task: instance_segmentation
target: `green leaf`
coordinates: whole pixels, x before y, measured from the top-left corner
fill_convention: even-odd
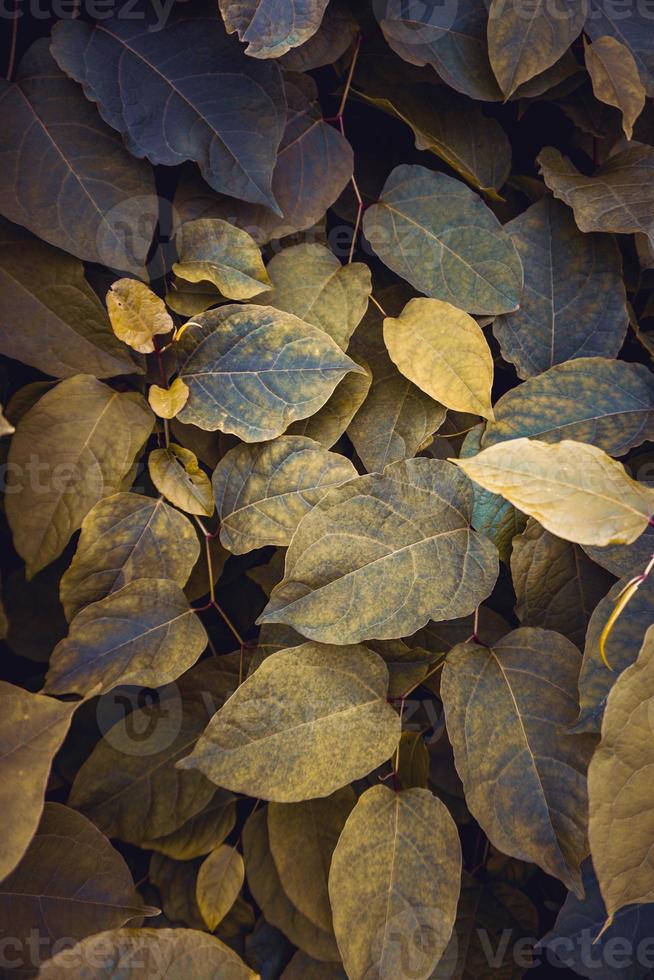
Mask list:
[[[0,680],[0,755],[3,760],[3,775],[0,799],[3,815],[3,846],[0,858],[0,880],[4,879],[15,867],[23,856],[39,824],[52,761],[67,733],[73,713],[80,703],[63,703],[40,694],[35,694]]]
[[[461,851],[456,826],[443,803],[427,790],[415,788],[398,793],[378,784],[361,796],[346,823],[334,853],[329,876],[329,891],[334,917],[334,928],[347,975],[352,980],[375,976],[383,977],[430,976],[447,944],[455,921],[461,869]]]
[[[152,450],[148,458],[148,471],[155,488],[176,506],[188,513],[211,517],[215,508],[210,479],[199,465],[196,455],[188,449],[171,442],[166,448]]]
[[[342,265],[330,250],[318,243],[301,243],[275,254],[266,268],[273,288],[257,298],[256,302],[290,313],[322,329],[345,350],[352,334],[366,311],[372,286],[370,271],[366,265],[359,262]]]
[[[0,218],[0,350],[7,356],[18,359],[52,376],[67,377],[80,373],[87,373],[102,378],[123,374],[142,373],[142,366],[113,335],[105,310],[86,280],[82,263],[71,256],[32,237],[16,226]]]
[[[233,791],[279,802],[295,802],[328,795],[356,778],[362,778],[390,757],[400,737],[399,717],[386,701],[389,674],[383,660],[363,646],[337,647],[306,642],[300,646],[273,654],[249,677],[213,717],[192,754],[177,764],[182,768],[198,768],[215,783]]]
[[[179,261],[173,265],[173,272],[179,277],[192,283],[207,281],[213,284],[225,298],[240,300],[247,299],[260,293],[270,285],[270,278],[265,269],[259,248],[248,233],[220,219],[205,218],[183,224],[180,232]]]
[[[454,410],[481,415],[492,420],[491,390],[493,379],[493,359],[482,330],[472,317],[443,300],[416,298],[409,301],[398,318],[384,318],[384,340],[391,358],[401,372],[433,399]]]
[[[150,687],[159,687],[174,680],[195,663],[206,646],[206,633],[179,586],[171,580],[143,578],[134,580],[106,597],[85,607],[73,618],[68,636],[54,648],[46,681],[46,690],[50,693],[85,693],[100,683],[104,692],[120,684]]]
[[[459,181],[417,165],[401,165],[393,170],[385,184],[378,203],[366,210],[363,225],[365,234],[375,252],[389,268],[428,296],[447,301],[470,313],[493,314],[509,312],[518,308],[523,282],[522,264],[514,246],[494,215],[477,195]]]
[[[119,393],[88,375],[79,375],[63,381],[44,395],[19,421],[10,446],[6,494],[6,510],[16,549],[26,562],[28,578],[58,557],[87,514],[98,501],[119,491],[138,453],[151,432],[153,417],[142,396],[137,392]]]
[[[255,58],[277,58],[309,40],[319,28],[328,0],[250,0],[244,3],[233,0],[219,0],[219,6],[228,33],[237,32],[240,41],[247,44],[246,53]]]
[[[213,491],[220,520],[220,538],[222,545],[236,555],[268,545],[288,545],[299,522],[330,489],[358,476],[357,472],[349,460],[338,454],[329,452],[312,440],[301,436],[282,436],[272,442],[252,445],[242,444],[229,451],[218,464],[213,476]]]
[[[623,343],[628,323],[620,254],[614,241],[607,236],[581,234],[568,208],[547,194],[505,226],[522,260],[525,276],[525,284],[519,310],[498,317],[493,324],[493,331],[500,345],[503,357],[514,364],[520,378],[527,378],[571,359],[598,355],[615,358]]]
[[[606,545],[632,542],[644,531],[654,510],[654,491],[632,479],[621,464],[596,447],[566,439],[552,445],[534,440],[520,438],[497,444],[468,459],[453,460],[468,476],[487,490],[502,495],[520,510],[533,517],[548,530],[562,538],[584,545]]]
[[[160,499],[147,497],[134,493],[119,493],[98,502],[84,519],[75,557],[61,579],[60,594],[68,622],[85,606],[107,596],[135,579],[148,577],[155,569],[160,578],[170,578],[181,587],[185,585],[200,554],[200,548],[196,532],[189,520]]]
[[[151,385],[148,391],[148,399],[150,406],[158,417],[166,419],[172,419],[179,413],[186,403],[189,395],[189,389],[181,379],[177,377],[167,389],[156,385]]]
[[[363,358],[350,352],[353,361],[363,368],[364,373],[347,373],[339,383],[328,400],[319,411],[309,418],[292,423],[286,430],[287,435],[302,435],[319,443],[326,449],[331,448],[345,432],[361,407],[365,403],[371,388],[372,378],[371,370]]]
[[[201,913],[210,931],[214,931],[233,906],[244,882],[245,868],[241,854],[233,847],[223,844],[211,852],[205,859],[199,869],[196,886],[196,900]]]
[[[637,659],[616,681],[608,698],[602,726],[602,738],[589,767],[589,833],[593,862],[610,923],[617,912],[626,905],[654,902],[654,876],[650,856],[654,816],[651,797],[651,772],[654,761],[651,728],[654,705],[654,630],[650,626]]]
[[[490,647],[472,643],[462,644],[448,654],[441,677],[441,692],[457,770],[463,783],[467,805],[493,844],[506,854],[537,864],[577,894],[582,894],[579,867],[588,850],[585,829],[586,797],[586,769],[595,741],[589,736],[565,734],[577,714],[576,690],[581,654],[569,640],[551,631],[522,627]]]
[[[173,322],[162,300],[157,296],[143,283],[134,279],[124,278],[118,280],[113,284],[106,297],[107,308],[113,331],[116,337],[140,353],[152,353],[155,349],[154,336],[170,333],[173,328]]]
[[[627,141],[632,139],[634,124],[645,106],[646,92],[639,75],[636,62],[628,47],[612,36],[598,37],[592,44],[584,43],[585,63],[591,78],[594,94],[601,101],[617,107],[621,111],[623,128]]]
[[[259,622],[283,622],[310,638],[328,643],[351,643],[369,638],[388,639],[409,635],[432,619],[447,619],[469,614],[491,591],[497,575],[497,556],[494,546],[469,528],[472,499],[472,486],[445,461],[419,459],[393,464],[382,473],[360,477],[328,492],[299,525],[287,554],[284,580],[275,587]]]
[[[524,437],[538,439],[546,443],[554,443],[567,439],[594,445],[613,456],[624,456],[630,448],[654,437],[654,376],[644,365],[596,357],[583,357],[559,364],[507,392],[495,405],[495,421],[487,424],[481,443],[484,449],[508,440]]]
[[[340,380],[350,371],[363,372],[324,331],[291,315],[269,307],[229,305],[202,314],[188,325],[180,341],[180,376],[190,389],[189,400],[179,414],[180,422],[197,425],[201,428],[234,433],[247,442],[263,441],[280,435],[292,421],[310,416],[324,405]]]

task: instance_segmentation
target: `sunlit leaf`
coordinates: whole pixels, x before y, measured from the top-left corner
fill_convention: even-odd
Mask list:
[[[328,0],[247,0],[243,2],[236,0],[219,0],[219,5],[228,33],[237,32],[240,40],[247,45],[246,53],[255,58],[276,58],[307,41],[319,28]]]
[[[196,886],[196,899],[202,915],[210,931],[214,931],[233,905],[244,882],[245,868],[241,854],[233,847],[223,844],[211,852],[205,859],[199,869]]]
[[[162,300],[157,296],[143,283],[134,279],[123,278],[113,284],[106,297],[107,308],[113,331],[116,337],[140,353],[152,353],[155,349],[154,336],[169,333],[173,328],[173,322]]]
[[[195,453],[171,442],[166,448],[152,450],[148,458],[148,470],[153,483],[157,490],[176,506],[188,513],[210,517],[214,513],[215,506],[209,478],[199,465]]]
[[[158,417],[168,419],[174,418],[185,405],[189,395],[189,389],[180,378],[176,378],[171,384],[169,388],[165,388],[155,385],[151,385],[148,391],[148,399],[150,406]]]
[[[632,138],[634,123],[644,108],[646,93],[639,76],[637,64],[629,49],[620,41],[610,36],[599,37],[590,45],[586,43],[584,49],[586,66],[590,75],[595,96],[600,100],[621,110],[623,119],[623,127],[627,141]]]
[[[173,265],[173,270],[178,277],[193,283],[205,281],[211,282],[222,295],[230,299],[243,300],[256,295],[270,286],[270,279],[265,269],[259,248],[248,233],[220,219],[206,218],[185,223],[181,229],[179,246],[179,261]]]

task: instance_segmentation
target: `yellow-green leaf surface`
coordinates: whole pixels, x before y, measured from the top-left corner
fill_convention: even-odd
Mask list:
[[[393,464],[381,474],[364,475],[328,492],[300,523],[287,552],[284,580],[274,588],[259,622],[285,622],[312,640],[342,644],[368,639],[390,639],[410,635],[431,619],[442,620],[467,615],[491,592],[498,572],[497,553],[493,545],[469,527],[473,487],[447,462],[422,458]]]
[[[258,442],[278,436],[295,420],[308,417],[323,406],[341,379],[350,371],[363,372],[324,331],[290,314],[268,307],[230,304],[199,316],[188,325],[179,343],[180,376],[190,389],[189,400],[179,414],[180,422],[193,424],[205,429],[234,433],[246,442]]]
[[[304,243],[288,248],[272,257],[267,269],[273,289],[257,297],[257,302],[294,314],[306,322],[319,327],[332,337],[343,349],[347,348],[350,337],[365,313],[371,289],[371,277],[369,267],[359,262],[342,265],[338,258],[325,246],[315,243]]]
[[[66,377],[81,373],[88,373],[100,378],[142,372],[142,366],[114,336],[105,310],[84,276],[84,267],[79,260],[29,235],[20,228],[0,218],[0,350],[4,355],[21,360],[51,376]]]
[[[248,967],[232,949],[217,938],[199,930],[178,928],[154,929],[140,928],[101,932],[62,952],[44,964],[39,974],[40,980],[74,980],[83,967],[85,980],[115,980],[118,970],[122,980],[143,980],[165,976],[167,980],[228,980],[257,980],[258,975]]]
[[[267,545],[288,546],[299,522],[331,487],[339,485],[357,476],[357,471],[348,459],[338,454],[329,452],[313,440],[300,436],[282,436],[272,442],[252,445],[242,444],[229,451],[218,464],[213,476],[213,491],[221,524],[220,539],[223,546],[235,554],[242,554]]]
[[[245,231],[219,218],[202,218],[184,224],[180,232],[179,249],[179,261],[173,265],[173,272],[180,278],[193,283],[206,281],[213,284],[225,298],[243,300],[256,295],[269,287],[270,279],[266,271],[259,248],[252,237]]]
[[[627,140],[631,140],[635,122],[645,106],[646,91],[641,80],[636,62],[629,48],[616,38],[607,35],[597,38],[592,44],[584,43],[585,63],[591,78],[594,94],[600,101],[618,108],[622,114],[624,132]]]
[[[88,375],[79,375],[63,381],[45,394],[20,420],[10,446],[5,506],[16,549],[26,561],[28,578],[58,557],[91,508],[101,499],[119,491],[137,455],[151,432],[154,418],[141,394],[134,392],[120,393]]]
[[[397,766],[397,776],[401,787],[405,789],[416,788],[426,788],[429,775],[430,756],[421,732],[409,731],[404,731],[400,741]]]
[[[390,357],[402,373],[427,394],[447,407],[492,419],[491,391],[493,379],[493,359],[482,330],[471,316],[446,301],[428,298],[416,298],[409,301],[398,318],[385,318],[384,323],[384,338]]]
[[[654,375],[644,365],[596,357],[582,357],[557,365],[510,390],[495,404],[495,420],[487,425],[480,444],[486,448],[511,439],[526,437],[549,443],[569,439],[594,445],[613,456],[624,456],[630,448],[654,437]]]
[[[162,837],[141,841],[142,846],[180,861],[187,861],[206,854],[222,844],[234,827],[236,820],[236,798],[228,791],[217,789],[209,803],[198,813],[188,819],[176,830]]]
[[[61,939],[76,941],[107,928],[117,927],[134,917],[156,914],[156,909],[144,908],[138,896],[127,864],[102,833],[85,817],[73,810],[57,803],[47,803],[37,831],[19,865],[0,885],[0,928],[3,936],[15,936],[22,949],[27,949],[28,936],[36,934],[39,938],[37,965],[59,950]]]
[[[562,538],[584,545],[606,545],[632,542],[644,531],[654,510],[654,491],[632,479],[621,464],[596,447],[570,440],[549,444],[535,440],[520,438],[497,444],[468,459],[453,460],[473,480],[489,491],[500,494],[525,513],[533,517],[548,530]]]
[[[6,877],[20,861],[38,825],[41,816],[52,760],[64,740],[77,703],[64,703],[1,681],[0,686],[0,755],[3,760],[3,775],[0,792],[0,802],[3,814],[3,845],[0,854],[0,880]]]
[[[329,891],[333,912],[335,932],[348,980],[363,980],[370,977],[408,978],[412,976],[429,977],[447,944],[455,921],[461,874],[461,852],[457,828],[444,804],[427,790],[415,788],[398,792],[379,784],[362,794],[349,817],[334,852],[329,878]]]
[[[85,693],[99,683],[105,692],[118,684],[131,684],[148,687],[159,687],[175,679],[191,667],[203,651],[206,644],[206,633],[179,586],[170,579],[143,578],[134,580],[106,597],[85,607],[72,620],[68,636],[54,648],[46,681],[48,693]]]
[[[389,674],[383,660],[363,646],[334,647],[310,642],[270,655],[215,714],[191,755],[177,764],[182,768],[198,768],[220,787],[279,802],[298,802],[329,794],[357,778],[365,776],[390,757],[400,737],[399,717],[386,701]]]
[[[591,736],[566,734],[577,715],[577,679],[582,656],[571,642],[555,632],[532,628],[519,628],[490,647],[465,642],[449,652],[441,676],[441,691],[456,767],[463,784],[467,806],[493,844],[504,853],[534,863],[561,880],[577,894],[581,894],[580,864],[587,852],[586,829],[586,769],[595,742]]]
[[[491,64],[495,75],[506,98],[510,96],[520,84],[528,81],[554,64],[565,52],[581,31],[586,15],[586,6],[578,0],[564,0],[555,7],[544,0],[538,0],[527,5],[518,0],[492,0],[489,11],[488,32],[488,47]]]
[[[148,399],[150,406],[158,417],[168,419],[174,418],[185,405],[189,395],[189,389],[181,379],[177,377],[167,389],[156,385],[151,385],[148,391]]]
[[[247,45],[245,52],[252,57],[263,59],[280,57],[292,49],[308,41],[320,27],[328,0],[264,0],[243,3],[236,0],[219,0],[219,6],[228,33],[237,32],[240,41]]]
[[[590,177],[580,173],[572,163],[557,150],[547,146],[537,158],[544,180],[555,196],[572,208],[577,225],[583,233],[596,231],[622,233],[643,232],[654,246],[654,147],[639,145],[614,154]]]
[[[608,697],[602,725],[601,741],[589,766],[589,836],[593,861],[609,920],[625,905],[650,903],[654,901],[654,866],[652,858],[652,835],[654,831],[654,810],[651,791],[651,774],[654,763],[654,743],[651,736],[654,711],[654,628],[649,627],[637,660],[616,681]]]
[[[85,606],[106,596],[135,579],[147,577],[155,572],[159,577],[174,580],[181,588],[185,585],[200,554],[200,547],[196,531],[188,519],[159,498],[153,498],[134,493],[119,493],[98,502],[84,519],[78,544],[73,560],[61,579],[60,594],[66,617],[69,621]]]
[[[614,240],[608,236],[584,234],[578,229],[570,209],[547,194],[505,226],[520,256],[524,267],[525,283],[518,310],[495,318],[493,331],[500,345],[503,357],[515,365],[519,378],[530,377],[571,359],[599,355],[615,358],[623,343],[628,323],[620,253]]]
[[[173,504],[188,513],[210,517],[215,509],[210,479],[199,465],[196,455],[183,447],[172,443],[165,448],[152,450],[148,458],[148,471],[155,488]]]
[[[271,803],[268,808],[268,833],[271,852],[283,889],[293,904],[315,925],[328,932],[332,931],[332,914],[328,891],[328,878],[333,852],[348,817],[356,802],[356,796],[351,787],[347,786],[328,797],[290,804]]]
[[[345,375],[323,407],[315,414],[309,418],[292,423],[286,431],[286,435],[301,435],[313,439],[327,449],[331,448],[344,433],[367,398],[372,385],[372,373],[365,360],[361,356],[350,353],[351,358],[362,367],[365,373],[349,373]]]
[[[339,963],[321,962],[310,957],[299,949],[291,959],[282,974],[279,980],[347,980],[347,976]]]
[[[245,872],[243,858],[236,848],[223,844],[211,852],[205,859],[199,869],[196,885],[196,901],[209,930],[213,932],[234,904],[244,882]]]
[[[187,318],[203,312],[223,302],[223,298],[217,289],[209,282],[204,280],[198,283],[191,283],[183,279],[173,278],[165,297],[166,305],[176,313]]]
[[[106,297],[107,308],[113,331],[118,338],[140,353],[152,353],[155,349],[154,336],[169,333],[173,328],[173,322],[162,300],[157,296],[143,283],[136,279],[123,278],[114,283]]]
[[[515,247],[495,216],[478,196],[460,181],[417,165],[401,165],[393,170],[385,184],[378,203],[366,210],[363,225],[365,235],[376,253],[388,267],[428,296],[446,301],[470,313],[493,314],[509,312],[518,308],[523,284],[523,269]]]

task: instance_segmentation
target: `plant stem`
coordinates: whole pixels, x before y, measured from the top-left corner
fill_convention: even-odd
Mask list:
[[[378,309],[384,317],[387,317],[387,314],[381,305],[371,293],[369,298],[372,302]]]

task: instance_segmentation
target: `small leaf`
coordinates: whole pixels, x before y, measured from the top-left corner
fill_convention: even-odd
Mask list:
[[[362,794],[349,817],[334,852],[329,878],[329,891],[334,917],[334,928],[347,975],[352,980],[375,976],[381,977],[430,976],[448,942],[455,921],[461,870],[461,850],[456,826],[443,803],[427,790],[415,788],[398,793],[378,784]]]
[[[319,28],[328,0],[248,0],[244,3],[237,0],[219,0],[219,5],[228,33],[237,32],[240,40],[247,44],[246,53],[255,58],[277,58],[311,38]]]
[[[0,404],[0,437],[1,437],[13,434],[15,432],[15,428],[7,419],[4,414],[2,406]]]
[[[594,446],[567,440],[552,445],[534,440],[520,438],[497,444],[468,459],[453,460],[469,477],[489,491],[501,494],[519,509],[533,517],[548,530],[562,538],[584,545],[604,545],[632,542],[644,531],[654,511],[654,491],[630,478],[622,465]]]
[[[148,470],[153,483],[157,490],[176,506],[188,513],[211,517],[215,508],[210,479],[199,466],[197,458],[193,452],[171,442],[166,448],[152,450],[148,458]]]
[[[652,53],[654,36],[651,20],[645,10],[625,8],[632,16],[624,17],[625,10],[615,6],[608,0],[589,0],[587,19],[584,28],[594,42],[606,35],[613,36],[626,46],[636,62],[641,79],[649,95],[654,95],[654,57]]]
[[[196,886],[196,897],[198,906],[209,930],[213,932],[234,904],[244,882],[245,869],[242,857],[236,848],[225,845],[221,845],[210,853],[205,859],[199,869]]]
[[[134,279],[123,278],[115,282],[107,294],[106,301],[112,328],[116,337],[140,353],[151,353],[155,351],[154,336],[169,333],[173,328],[173,322],[162,300],[158,297],[143,283]]]
[[[182,279],[195,283],[206,281],[211,282],[225,298],[239,300],[247,299],[260,293],[270,285],[270,278],[264,266],[258,246],[248,233],[220,219],[206,218],[186,223],[182,226],[179,248],[180,260],[173,265],[173,272]]]
[[[227,789],[280,802],[295,802],[328,795],[353,780],[364,776],[390,757],[400,737],[398,714],[387,704],[388,671],[381,658],[362,646],[336,647],[306,642],[299,647],[279,652],[267,658],[213,717],[192,754],[177,764],[182,768],[199,768],[208,778]]]
[[[172,419],[178,414],[187,402],[189,395],[189,388],[180,378],[176,378],[168,388],[163,388],[156,385],[151,385],[148,392],[148,399],[150,406],[158,417],[166,419]]]
[[[601,101],[617,107],[622,112],[624,133],[628,141],[632,139],[634,123],[642,111],[645,105],[646,92],[640,79],[636,62],[628,47],[612,36],[598,37],[591,45],[584,41],[584,51],[586,66],[590,75],[595,96]]]
[[[473,318],[445,301],[433,299],[417,298],[409,301],[398,318],[385,318],[384,323],[384,339],[391,358],[401,372],[433,399],[454,410],[476,414],[492,419],[491,390],[493,379],[493,361],[489,347],[481,329]]]

